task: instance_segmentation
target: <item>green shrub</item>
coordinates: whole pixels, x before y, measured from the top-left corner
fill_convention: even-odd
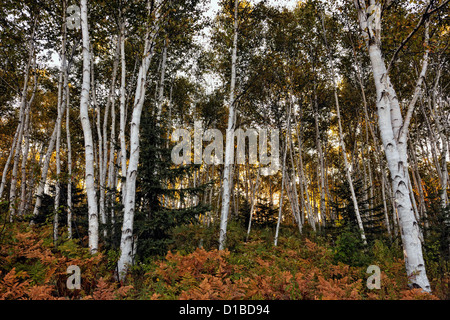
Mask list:
[[[346,229],[343,233],[338,236],[335,244],[334,251],[334,262],[340,262],[353,266],[366,266],[370,264],[370,258],[367,253],[367,249],[362,240],[360,234]]]

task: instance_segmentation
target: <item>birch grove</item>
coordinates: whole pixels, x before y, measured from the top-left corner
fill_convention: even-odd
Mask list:
[[[450,253],[449,218],[450,104],[448,0],[393,1],[355,0],[350,2],[310,0],[274,5],[271,1],[219,0],[216,6],[201,0],[97,1],[27,1],[7,0],[0,15],[0,240],[11,245],[28,230],[37,231],[54,254],[85,251],[95,260],[103,256],[118,286],[131,284],[155,257],[168,260],[191,254],[233,255],[242,252],[260,255],[260,248],[293,257],[295,252],[324,246],[329,269],[339,262],[354,269],[376,264],[387,277],[384,283],[400,290],[415,289],[395,296],[443,297]],[[391,280],[394,257],[400,257],[405,278]],[[363,288],[357,292],[360,298],[380,297],[380,292]],[[312,298],[336,298],[328,293],[313,293]],[[192,298],[199,290],[173,294]],[[295,281],[307,281],[297,274],[291,275]],[[157,285],[147,279],[152,291]],[[297,297],[291,292],[281,297]]]

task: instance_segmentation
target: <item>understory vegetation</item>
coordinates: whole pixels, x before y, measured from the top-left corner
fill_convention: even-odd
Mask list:
[[[0,299],[89,299],[100,300],[123,299],[227,299],[275,299],[317,300],[378,299],[449,299],[449,278],[448,260],[439,259],[437,246],[429,245],[426,250],[428,275],[433,289],[433,294],[428,294],[419,289],[409,289],[400,247],[396,241],[375,240],[366,246],[362,246],[360,237],[349,229],[341,233],[336,238],[307,230],[300,236],[295,228],[286,225],[281,228],[278,246],[273,246],[274,231],[266,227],[255,228],[246,243],[246,230],[238,220],[232,220],[229,226],[228,239],[229,249],[218,251],[216,242],[218,226],[185,225],[174,228],[169,251],[164,255],[152,255],[135,262],[126,280],[120,283],[116,280],[115,271],[118,254],[116,250],[103,250],[92,256],[84,243],[88,239],[74,239],[53,243],[51,224],[31,227],[26,223],[4,225],[1,232],[0,261]],[[78,265],[81,270],[81,289],[69,290],[65,284],[69,275],[65,272],[70,265]],[[366,273],[368,265],[377,265],[381,271],[381,289],[368,289],[366,283],[370,274]]]

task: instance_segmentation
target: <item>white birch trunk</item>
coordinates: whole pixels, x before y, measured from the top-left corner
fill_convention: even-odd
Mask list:
[[[68,239],[72,239],[72,213],[73,209],[72,198],[72,150],[71,145],[70,124],[70,120],[69,95],[70,91],[68,85],[66,88],[66,129],[67,151],[67,163],[68,171],[67,194],[67,224],[68,236],[67,234]]]
[[[111,210],[110,221],[113,222],[114,211],[113,207],[114,203],[114,198],[115,192],[113,191],[115,188],[115,182],[114,171],[116,148],[115,149],[116,141],[116,122],[115,99],[115,85],[118,67],[119,63],[121,43],[121,35],[119,35],[113,69],[114,76],[114,80],[112,86],[109,99],[111,106],[111,126],[109,144],[109,160],[107,176],[107,202]],[[106,119],[104,125],[104,136],[106,136]],[[105,155],[107,151],[107,147],[105,145]],[[106,162],[104,165],[106,175]]]
[[[2,179],[0,189],[0,199],[3,194],[6,184],[7,173],[9,169],[9,167],[11,163],[12,157],[17,144],[19,132],[20,130],[20,125],[18,125],[15,132],[10,150],[9,155],[5,164],[2,175]]]
[[[25,119],[24,140],[24,152],[22,157],[21,170],[21,191],[19,211],[19,215],[24,215],[24,210],[26,203],[26,171],[29,149],[30,143],[30,139],[29,139],[31,122],[30,120],[31,116],[30,113],[31,103],[28,103],[26,115]],[[34,83],[37,84],[36,78]],[[36,91],[36,85],[34,89]]]
[[[235,115],[234,96],[236,76],[237,45],[238,35],[238,14],[239,0],[235,0],[234,17],[233,40],[232,57],[231,74],[230,93],[228,103],[229,110],[227,131],[226,136],[225,161],[224,165],[223,182],[223,190],[219,240],[219,250],[223,250],[225,247],[228,218],[229,212],[232,180],[232,174],[234,159],[232,159],[234,144],[233,134],[235,126]]]
[[[124,280],[128,268],[133,262],[137,243],[134,243],[133,228],[135,208],[135,202],[136,180],[139,158],[139,130],[142,111],[145,98],[147,74],[153,54],[155,39],[159,30],[159,1],[155,1],[154,13],[155,13],[152,29],[148,29],[146,33],[143,56],[138,76],[130,128],[130,153],[128,165],[126,172],[126,193],[124,205],[124,212],[120,248],[120,257],[118,263],[118,275],[120,280]]]
[[[159,125],[162,111],[162,107],[164,96],[164,89],[165,75],[167,56],[168,41],[165,38],[162,56],[161,69],[160,80],[157,101],[157,118],[156,116],[157,121],[157,125]]]
[[[441,190],[440,194],[441,198],[441,205],[444,209],[448,204],[448,197],[447,192],[449,175],[447,167],[447,156],[449,149],[449,143],[450,139],[448,137],[445,133],[445,118],[440,113],[438,109],[438,104],[437,99],[440,81],[441,73],[442,73],[443,63],[441,63],[438,68],[434,86],[433,87],[431,96],[432,104],[431,112],[434,117],[439,136],[441,140],[440,156],[441,180]]]
[[[252,188],[251,203],[250,213],[248,226],[247,230],[246,241],[248,241],[250,235],[251,229],[252,221],[255,205],[257,201],[257,196],[259,192],[260,180],[260,169],[258,168],[257,176],[256,179],[256,183],[254,187]]]
[[[66,108],[66,88],[68,85],[67,73],[66,58],[66,17],[65,2],[63,2],[63,20],[62,31],[63,35],[61,53],[61,61],[60,76],[58,86],[58,100],[57,111],[58,115],[57,117],[58,121],[56,136],[56,144],[55,148],[56,153],[55,157],[56,165],[56,175],[55,196],[54,205],[53,238],[54,242],[58,241],[59,221],[59,211],[61,187],[60,185],[61,165],[60,153],[61,135],[61,125],[65,106]]]
[[[314,77],[313,91],[314,89],[314,119],[315,123],[316,143],[317,150],[318,154],[319,170],[320,193],[321,197],[320,204],[320,211],[322,216],[325,217],[326,212],[325,203],[325,181],[324,177],[325,173],[324,162],[324,155],[322,149],[322,144],[320,139],[319,122],[318,115],[319,117],[318,105],[317,100],[316,83]]]
[[[420,288],[427,292],[431,291],[425,268],[420,237],[419,225],[414,215],[408,185],[408,170],[406,148],[407,122],[403,123],[397,97],[390,81],[380,47],[381,31],[381,21],[376,21],[374,33],[369,25],[369,34],[365,34],[374,78],[377,96],[378,122],[386,157],[391,175],[392,189],[395,198],[404,253],[406,270],[410,286]],[[361,29],[365,32],[367,21],[366,8],[364,2],[355,0],[355,5],[358,11],[358,16]],[[407,118],[413,111],[408,110]]]
[[[121,21],[120,51],[121,74],[120,97],[120,127],[119,132],[121,163],[121,183],[122,199],[122,203],[125,203],[126,191],[126,187],[127,165],[126,166],[127,153],[125,135],[126,125],[125,121],[126,115],[126,74],[125,51],[125,25],[124,21]]]
[[[95,162],[98,164],[98,188],[99,200],[98,204],[99,216],[104,233],[104,236],[106,236],[106,229],[104,228],[106,224],[105,201],[105,169],[104,167],[105,163],[106,153],[104,153],[104,140],[106,140],[106,137],[102,135],[101,118],[101,112],[99,104],[97,102],[96,91],[96,87],[94,77],[94,61],[91,55],[91,88],[92,100],[94,108],[95,114],[97,134],[98,144],[98,161]],[[105,110],[105,122],[106,118],[107,110]]]
[[[90,252],[93,254],[97,252],[98,248],[98,208],[96,196],[94,165],[94,148],[91,125],[90,123],[88,110],[89,104],[90,80],[90,64],[91,60],[89,32],[88,27],[88,15],[87,0],[81,0],[81,19],[82,41],[83,69],[82,84],[80,102],[80,117],[84,136],[85,156],[85,178],[88,208],[88,223],[89,245]]]
[[[275,233],[274,242],[274,246],[277,246],[279,235],[279,230],[282,218],[283,195],[284,188],[285,174],[286,174],[285,165],[287,149],[287,143],[286,145],[283,157],[283,164],[281,169],[282,171],[282,177],[280,195],[279,205],[279,209],[277,223]]]
[[[24,149],[22,158],[21,169],[21,191],[19,211],[20,216],[25,214],[26,200],[26,190],[27,186],[26,177],[27,170],[26,170],[30,145],[31,118],[31,106],[35,97],[36,92],[37,88],[37,77],[34,77],[34,86],[31,98],[27,103],[27,106],[25,114],[24,142]],[[35,68],[35,59],[34,61],[33,68]]]
[[[9,218],[12,223],[12,219],[16,212],[16,200],[17,178],[19,165],[20,155],[22,151],[22,144],[23,136],[25,125],[26,118],[25,113],[30,110],[27,105],[27,101],[28,83],[30,74],[30,70],[32,62],[35,64],[35,60],[34,56],[35,54],[34,37],[35,33],[36,21],[34,21],[33,29],[29,45],[29,50],[28,61],[25,70],[25,74],[23,88],[21,94],[21,99],[19,111],[19,115],[18,134],[16,144],[15,142],[13,169],[12,168],[9,202]]]
[[[38,188],[35,195],[36,199],[34,208],[33,213],[34,216],[38,215],[41,207],[42,202],[42,198],[50,164],[51,156],[53,152],[55,145],[56,141],[57,125],[57,121],[53,130],[45,156],[41,158],[42,162],[41,168],[41,176],[38,184]]]

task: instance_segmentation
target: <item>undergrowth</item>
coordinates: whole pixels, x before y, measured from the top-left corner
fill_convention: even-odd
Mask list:
[[[311,238],[301,237],[289,228],[283,229],[277,247],[272,246],[273,234],[269,229],[253,230],[249,240],[245,242],[245,230],[231,223],[228,236],[231,249],[220,251],[214,248],[215,228],[203,229],[198,226],[184,226],[174,232],[174,244],[166,256],[140,258],[131,269],[125,283],[119,283],[114,276],[117,253],[112,250],[91,255],[77,240],[67,240],[55,246],[51,238],[51,226],[34,228],[21,224],[9,225],[1,240],[0,253],[0,299],[193,299],[267,299],[322,300],[339,299],[447,299],[449,277],[431,278],[434,295],[426,294],[417,289],[408,289],[403,261],[393,249],[381,241],[375,241],[370,249],[360,253],[355,261],[340,262],[342,250],[349,250],[352,244],[351,237],[331,246],[327,239],[319,237]],[[367,276],[366,271],[369,264],[379,265],[381,272],[381,289],[369,290],[366,285]],[[70,265],[78,265],[81,270],[81,289],[69,290],[65,284],[69,275],[65,272]]]

